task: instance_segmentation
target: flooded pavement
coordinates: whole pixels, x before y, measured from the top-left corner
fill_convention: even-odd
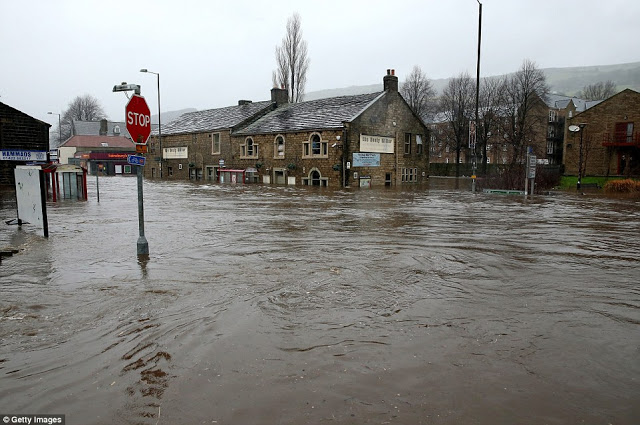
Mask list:
[[[523,198],[441,190],[320,190],[298,187],[242,186],[145,182],[145,229],[150,251],[150,261],[140,263],[135,255],[138,234],[136,178],[114,177],[100,179],[100,204],[95,200],[95,183],[90,178],[89,201],[49,204],[49,240],[3,223],[16,216],[11,203],[2,202],[0,247],[13,246],[21,251],[0,264],[0,413],[66,413],[67,424],[549,424],[636,424],[640,422],[640,281],[639,263],[640,201],[568,194]]]

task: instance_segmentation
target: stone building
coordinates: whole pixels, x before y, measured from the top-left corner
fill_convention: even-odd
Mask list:
[[[425,182],[429,174],[427,142],[428,131],[423,123],[412,111],[398,92],[398,79],[393,71],[389,70],[383,80],[384,91],[370,94],[336,97],[292,104],[287,103],[286,89],[272,89],[271,102],[242,102],[238,106],[186,114],[163,128],[163,159],[167,172],[165,178],[176,179],[201,179],[213,181],[341,187],[347,185],[355,185],[363,187]],[[146,170],[150,177],[158,177],[158,172]]]
[[[49,150],[49,129],[51,125],[30,116],[1,102],[0,103],[0,186],[13,186],[15,181],[14,172],[16,165],[23,165],[34,161],[46,163]]]
[[[159,143],[157,132],[152,133],[149,143],[148,161],[144,169],[146,178],[160,178],[172,180],[199,180],[218,181],[218,168],[223,167],[232,160],[230,137],[232,131],[270,111],[284,101],[278,97],[280,89],[272,89],[272,101],[254,102],[242,100],[235,106],[186,113],[169,123],[162,126],[162,148]]]
[[[582,164],[582,175],[613,176],[640,176],[640,132],[635,124],[640,122],[640,93],[627,89],[568,119],[564,137],[564,155],[565,175],[578,175],[578,166]],[[582,129],[574,132],[567,131],[572,124]]]

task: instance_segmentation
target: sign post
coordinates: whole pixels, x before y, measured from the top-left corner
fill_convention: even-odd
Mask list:
[[[537,161],[537,157],[531,153],[527,153],[527,164],[525,184],[525,198],[527,197],[528,191],[529,181],[531,188],[530,192],[532,197],[534,192],[535,186],[535,178]]]
[[[136,145],[146,145],[151,132],[150,110],[144,98],[138,94],[134,94],[129,101],[125,109],[126,127],[133,140]],[[137,243],[137,256],[149,256],[149,251],[148,241],[145,236],[144,227],[143,185],[143,167],[145,164],[145,156],[128,155],[128,163],[137,166],[138,206],[139,230],[139,237]]]

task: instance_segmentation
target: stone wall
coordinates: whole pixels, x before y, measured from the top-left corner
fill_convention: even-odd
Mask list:
[[[407,104],[396,91],[388,91],[379,100],[372,105],[360,116],[348,125],[346,147],[348,160],[353,164],[353,152],[360,152],[360,135],[366,135],[388,137],[395,138],[394,153],[380,153],[380,167],[353,167],[348,175],[347,183],[353,185],[358,183],[353,181],[354,173],[358,172],[358,177],[365,176],[371,176],[371,186],[385,185],[387,174],[391,175],[391,184],[396,185],[403,184],[401,170],[405,168],[417,169],[416,183],[423,183],[427,181],[429,174],[429,132],[422,122],[414,115]],[[411,134],[411,154],[405,154],[405,134]],[[416,135],[420,135],[422,140],[422,154],[417,153],[418,149]]]

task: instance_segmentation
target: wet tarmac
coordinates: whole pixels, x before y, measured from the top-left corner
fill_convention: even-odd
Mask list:
[[[40,238],[32,230],[3,224],[15,216],[15,206],[4,198],[0,204],[0,248],[11,246],[21,250],[0,263],[0,413],[65,413],[67,424],[563,424],[640,424],[640,201],[563,193],[526,200],[519,196],[485,195],[447,189],[447,183],[414,189],[330,190],[316,188],[144,182],[146,229],[150,259],[139,262],[135,252],[138,232],[136,178],[100,178],[100,204],[95,200],[95,182],[89,177],[89,201],[48,204],[49,239]]]

